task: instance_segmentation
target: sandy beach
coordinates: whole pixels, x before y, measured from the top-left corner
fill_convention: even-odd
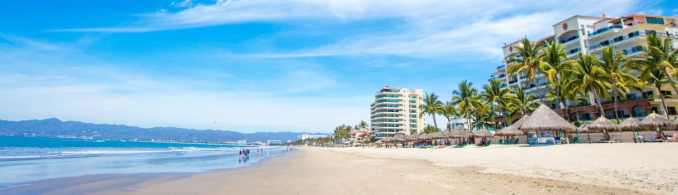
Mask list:
[[[102,187],[101,182],[84,182],[68,186],[70,193],[63,190],[43,191],[44,194],[63,194],[83,192],[90,194],[274,194],[545,194],[676,194],[678,158],[672,153],[678,149],[678,144],[575,144],[558,146],[536,147],[499,146],[479,148],[410,149],[346,148],[318,148],[302,147],[296,152],[268,160],[257,165],[239,169],[209,172],[179,177],[164,177],[146,180],[132,184]],[[114,178],[105,183],[121,183]]]

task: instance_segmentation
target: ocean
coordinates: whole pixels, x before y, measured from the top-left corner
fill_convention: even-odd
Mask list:
[[[271,156],[280,155],[288,151],[286,147],[263,147],[259,148],[217,144],[160,143],[152,142],[144,142],[66,138],[29,137],[21,136],[0,136],[0,189],[35,181],[49,179],[89,175],[110,174],[157,173],[191,173],[222,169],[236,168],[251,165]],[[246,148],[252,152],[246,160],[239,155],[239,151]]]

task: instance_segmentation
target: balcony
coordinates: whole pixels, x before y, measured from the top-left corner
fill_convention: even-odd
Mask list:
[[[579,36],[572,36],[574,37],[570,37],[566,39],[561,40],[560,42],[561,44],[565,44],[570,43],[576,40],[579,40]]]
[[[614,25],[602,28],[597,30],[589,35],[590,37],[594,37],[602,34],[614,29],[622,29],[623,27],[622,25],[618,24],[616,25]]]

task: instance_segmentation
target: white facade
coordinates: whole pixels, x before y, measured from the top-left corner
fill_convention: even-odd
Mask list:
[[[387,86],[382,89],[375,95],[375,99],[371,106],[371,118],[370,129],[375,138],[378,139],[385,137],[390,137],[400,132],[406,134],[419,133],[423,132],[424,126],[424,122],[423,117],[420,113],[422,108],[423,102],[424,91],[420,89],[412,90],[401,88],[391,88]]]

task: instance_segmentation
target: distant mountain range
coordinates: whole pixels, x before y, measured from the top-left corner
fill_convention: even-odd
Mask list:
[[[170,141],[200,143],[221,143],[229,141],[246,140],[250,142],[256,141],[277,140],[285,141],[290,140],[297,140],[302,133],[292,132],[268,132],[242,133],[233,131],[217,130],[205,130],[187,129],[171,127],[164,127],[144,128],[122,125],[96,124],[73,121],[64,121],[54,118],[40,120],[34,120],[14,121],[0,120],[0,135],[16,135],[33,136],[56,137],[74,137],[100,139],[129,140],[150,141]]]

